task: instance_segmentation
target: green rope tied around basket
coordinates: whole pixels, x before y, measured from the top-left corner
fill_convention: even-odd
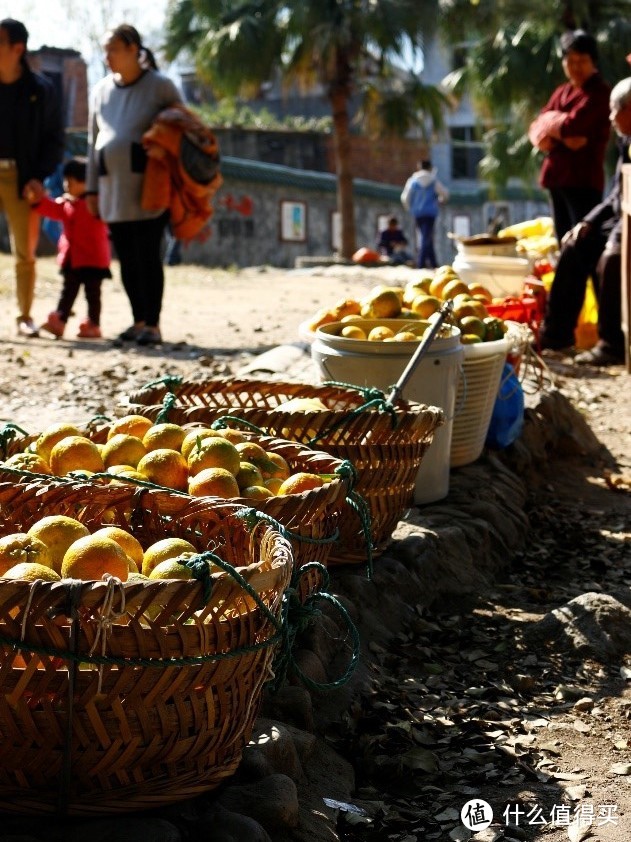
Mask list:
[[[307,688],[316,691],[323,691],[337,689],[349,681],[358,664],[360,651],[360,641],[359,634],[347,611],[337,598],[321,589],[307,597],[302,604],[295,589],[290,587],[284,596],[283,611],[285,633],[282,638],[281,646],[275,658],[273,666],[275,676],[272,687],[278,690],[288,674],[296,675]],[[319,600],[326,601],[338,611],[351,638],[351,658],[345,672],[336,680],[329,682],[317,682],[305,675],[296,662],[293,653],[297,635],[323,614],[315,605]],[[310,566],[323,566],[314,561]],[[310,565],[304,565],[305,572]]]
[[[398,424],[396,409],[381,390],[374,388],[364,388],[337,381],[326,381],[323,385],[341,387],[358,391],[363,395],[364,403],[347,413],[307,441],[310,446],[326,438],[345,425],[354,418],[369,410],[377,409],[385,412],[390,415],[393,430]]]
[[[357,514],[360,519],[363,534],[366,547],[366,576],[368,580],[372,580],[373,570],[373,551],[372,528],[372,520],[369,508],[363,497],[359,493],[350,490],[346,498],[346,502]]]
[[[24,435],[28,435],[27,432],[17,425],[7,421],[0,429],[0,446],[2,450],[3,458],[6,458],[9,444],[15,437],[17,433]]]
[[[246,507],[235,514],[235,517],[243,520],[250,531],[261,521],[267,522],[279,531],[283,537],[289,540],[294,540],[298,542],[316,545],[325,545],[335,543],[339,538],[339,530],[337,527],[330,536],[318,538],[313,538],[295,533],[288,529],[269,515],[251,507]]]
[[[156,386],[166,386],[169,391],[173,391],[176,388],[182,385],[183,381],[182,377],[178,375],[166,375],[160,378],[150,381],[142,386],[140,390],[141,391],[150,389]]]
[[[163,398],[162,407],[156,418],[155,423],[158,424],[167,422],[171,412],[177,401],[177,395],[169,390]]]
[[[266,431],[251,423],[237,416],[225,415],[211,423],[211,429],[216,430],[220,430],[229,427],[229,422],[232,422],[241,425],[250,430],[261,435],[269,435]]]
[[[107,423],[111,423],[113,419],[110,417],[103,414],[97,414],[88,421],[86,426],[89,428],[96,426],[100,423],[103,422]]]

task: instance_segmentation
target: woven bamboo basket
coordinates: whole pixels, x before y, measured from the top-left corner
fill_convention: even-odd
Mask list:
[[[167,411],[169,419],[210,423],[226,415],[236,416],[268,433],[314,446],[354,465],[357,475],[355,490],[366,502],[370,514],[374,557],[384,551],[398,522],[413,502],[415,481],[423,456],[433,440],[434,431],[445,420],[439,408],[398,400],[388,412],[383,402],[361,409],[367,402],[362,390],[332,385],[317,385],[250,379],[219,378],[210,380],[152,385],[130,394],[126,411],[147,415],[154,419]],[[329,557],[329,564],[365,563],[367,550],[364,530],[357,514],[348,507],[340,521],[340,540]],[[299,413],[277,410],[280,405],[292,398],[318,397],[328,410]]]
[[[212,507],[206,502],[128,486],[92,487],[87,496],[81,482],[70,486],[0,483],[0,533],[25,530],[45,514],[70,514],[91,528],[113,523],[130,529],[145,547],[159,538],[179,536],[234,567],[253,590],[249,593],[228,570],[212,573],[209,580],[132,582],[63,580],[59,583],[0,580],[0,810],[22,813],[90,815],[132,811],[186,799],[214,788],[235,771],[250,736],[279,635],[282,599],[291,577],[291,552],[287,541],[264,520],[246,527],[242,508],[227,504]]]
[[[244,435],[249,440],[257,442],[265,449],[283,456],[293,472],[302,471],[328,475],[333,477],[320,488],[296,494],[272,497],[255,503],[245,498],[232,498],[231,502],[243,506],[254,506],[277,521],[284,528],[291,543],[294,560],[296,585],[301,601],[322,587],[322,573],[318,565],[326,567],[337,537],[340,517],[346,506],[346,498],[349,493],[353,479],[352,468],[327,452],[313,450],[295,441],[250,433],[246,431]],[[89,438],[98,444],[106,441],[111,422],[98,420],[82,429]],[[6,457],[23,452],[38,436],[19,434],[8,441],[5,448]],[[169,419],[176,423],[186,423],[185,413],[174,411]],[[3,470],[0,464],[0,480],[16,480],[16,473]],[[83,494],[89,494],[92,483],[87,483]],[[47,488],[56,478],[44,478]],[[61,478],[59,482],[65,484],[69,481]],[[93,484],[101,482],[97,477]]]

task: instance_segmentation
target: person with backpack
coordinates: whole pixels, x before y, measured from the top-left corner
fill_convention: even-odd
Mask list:
[[[401,203],[413,216],[420,235],[419,251],[417,264],[418,268],[436,268],[438,264],[436,257],[433,240],[434,228],[440,205],[446,202],[449,196],[448,191],[437,179],[437,170],[433,168],[430,160],[423,160],[419,165],[419,169],[408,178],[401,195]]]

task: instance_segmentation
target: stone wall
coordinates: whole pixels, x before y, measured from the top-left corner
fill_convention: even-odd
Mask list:
[[[213,266],[242,266],[268,264],[280,267],[294,267],[296,258],[304,256],[332,256],[337,247],[334,229],[336,216],[336,178],[330,173],[309,172],[276,165],[224,156],[222,160],[223,186],[214,198],[214,214],[202,237],[182,248],[183,261]],[[394,215],[398,217],[411,245],[417,241],[413,221],[400,205],[400,186],[355,179],[355,213],[357,246],[374,246],[380,218]],[[488,223],[489,205],[486,191],[481,188],[467,193],[452,193],[450,201],[442,210],[436,225],[435,243],[439,263],[450,262],[455,255],[455,249],[447,234],[455,229],[455,217],[468,217],[471,233],[485,232]],[[510,206],[510,220],[514,222],[538,216],[546,206],[522,195],[505,200]],[[288,213],[298,205],[296,227],[287,232],[294,240],[284,238],[281,223],[283,212]]]

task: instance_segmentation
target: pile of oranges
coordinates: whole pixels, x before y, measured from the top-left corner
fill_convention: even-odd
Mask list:
[[[308,472],[292,472],[290,466],[280,454],[266,450],[239,431],[228,429],[217,431],[201,425],[182,426],[172,423],[155,423],[142,415],[127,415],[111,423],[105,444],[95,443],[72,424],[60,423],[47,427],[25,452],[15,454],[2,463],[7,467],[52,476],[90,477],[95,474],[111,476],[110,482],[147,481],[163,487],[186,492],[193,496],[238,497],[259,501],[273,496],[297,493],[321,487],[328,477]]]
[[[502,319],[489,314],[487,306],[504,300],[494,298],[488,289],[479,283],[468,284],[461,280],[451,265],[444,265],[432,272],[424,270],[404,287],[377,286],[361,299],[346,299],[338,301],[333,307],[319,310],[307,324],[311,332],[327,324],[340,322],[339,335],[351,339],[374,341],[418,341],[426,326],[417,328],[412,324],[416,320],[433,321],[445,300],[453,300],[452,322],[461,330],[461,341],[465,344],[498,340],[504,336],[507,327]],[[388,326],[378,325],[372,328],[364,321],[377,319],[402,319],[406,321],[399,331]]]
[[[197,553],[193,544],[182,538],[166,538],[152,544],[145,550],[132,534],[117,526],[106,526],[91,533],[84,523],[64,515],[48,515],[39,520],[26,532],[16,532],[0,538],[0,578],[28,581],[40,580],[53,582],[68,578],[87,580],[99,580],[107,573],[123,581],[139,581],[147,579],[191,579],[191,569],[185,565],[186,560]]]

